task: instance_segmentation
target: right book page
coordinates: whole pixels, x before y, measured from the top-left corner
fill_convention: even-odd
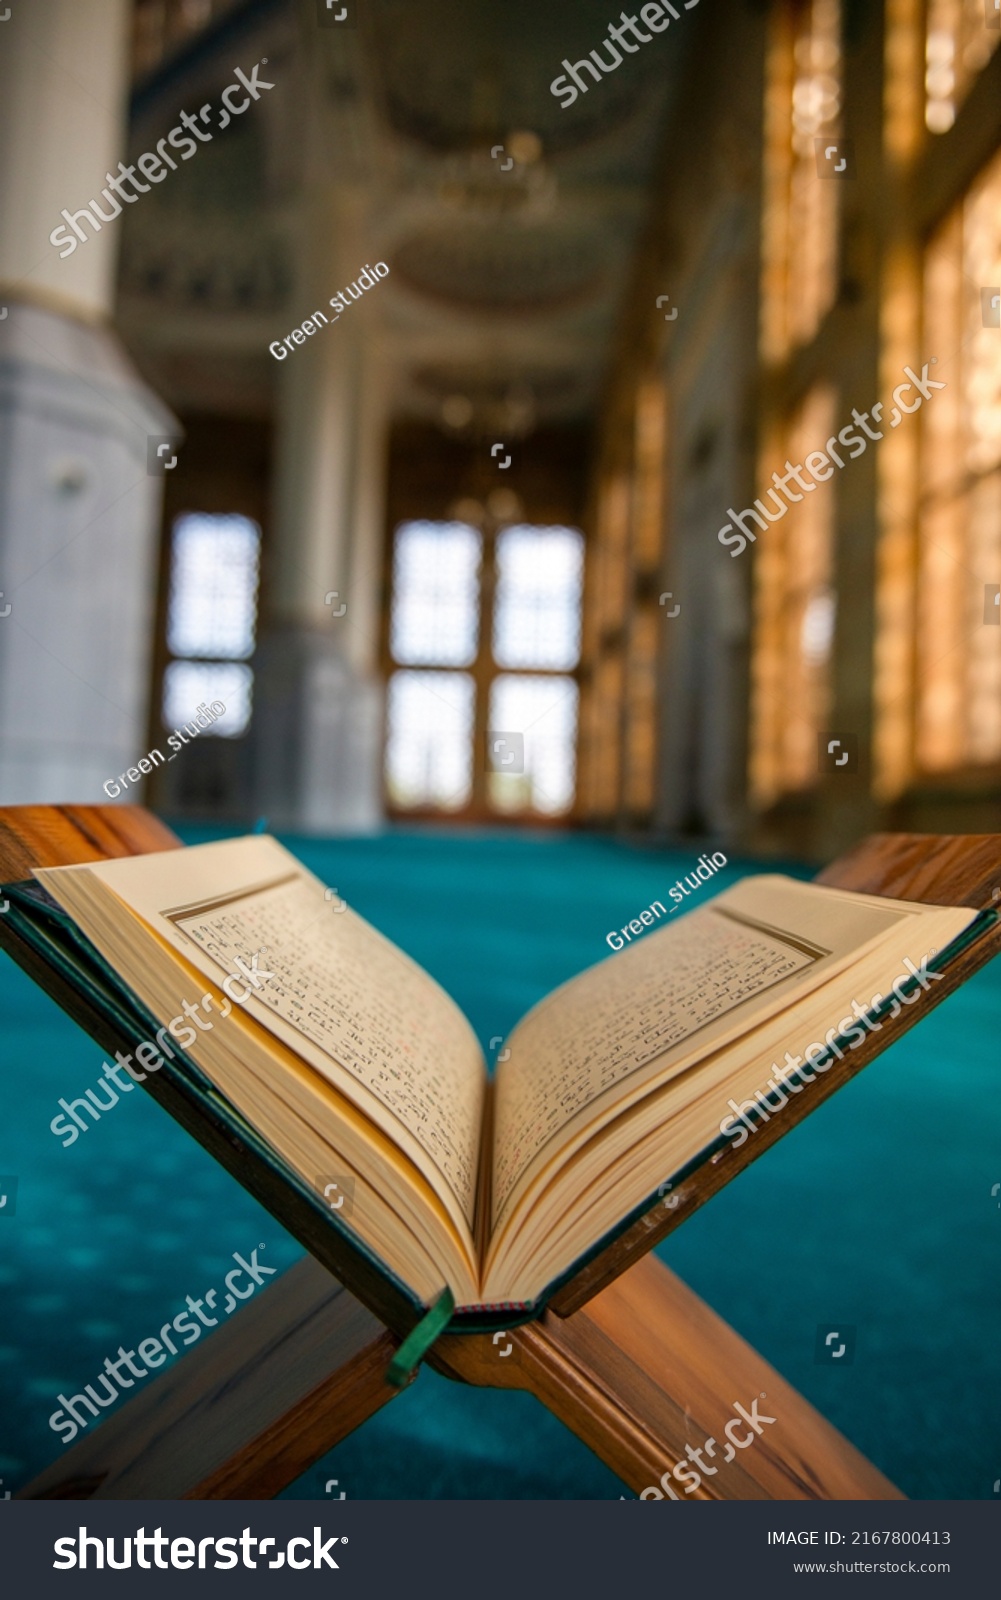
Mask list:
[[[495,1262],[506,1238],[520,1227],[536,1196],[552,1186],[554,1174],[609,1124],[672,1082],[713,1058],[740,1051],[740,1040],[774,1018],[781,1031],[811,994],[873,958],[878,982],[886,966],[886,983],[956,936],[976,915],[966,908],[940,908],[859,895],[772,875],[748,879],[681,919],[594,967],[547,996],[513,1031],[497,1076],[490,1259]]]

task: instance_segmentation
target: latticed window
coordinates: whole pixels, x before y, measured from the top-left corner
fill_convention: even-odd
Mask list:
[[[398,809],[553,815],[565,813],[574,802],[578,688],[573,675],[579,660],[584,538],[577,529],[519,524],[497,528],[486,518],[481,528],[458,522],[407,521],[396,529],[393,554],[386,780],[390,802]]]
[[[931,133],[943,133],[953,126],[959,109],[977,75],[988,62],[1001,41],[1001,7],[992,0],[927,0],[925,100],[925,123]]]
[[[825,729],[830,701],[830,663],[835,614],[832,574],[835,483],[824,481],[778,516],[779,501],[772,499],[768,510],[776,516],[756,537],[751,784],[754,801],[762,806],[816,783],[818,775],[818,735]],[[777,428],[763,450],[761,480],[763,498],[773,471],[783,472],[788,461],[803,463],[811,452],[819,451],[836,430],[834,393],[827,385],[812,389],[784,428]]]
[[[813,337],[836,296],[838,206],[837,153],[824,160],[841,133],[841,0],[779,0],[772,13],[766,74],[763,237],[762,354],[767,361],[777,362]]]
[[[217,736],[235,737],[247,731],[251,715],[253,670],[245,664],[254,651],[261,531],[257,524],[244,516],[196,513],[179,516],[172,527],[166,645],[170,656],[164,675],[161,717],[166,729],[194,720],[199,703],[221,702],[225,709],[206,731]]]
[[[924,349],[938,358],[934,375],[947,384],[921,412],[920,500],[918,526],[916,765],[919,771],[937,772],[1001,761],[1001,605],[996,598],[1001,592],[1001,157],[999,153],[933,236],[925,257]]]

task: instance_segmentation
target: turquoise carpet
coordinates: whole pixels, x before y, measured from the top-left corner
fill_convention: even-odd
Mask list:
[[[1001,963],[994,963],[689,1221],[660,1251],[667,1261],[911,1498],[990,1498],[1001,1471],[1001,1198],[1001,1098],[998,1093]],[[236,1252],[276,1268],[291,1264],[300,1248],[145,1095],[131,1093],[67,1149],[48,1130],[59,1099],[80,1096],[100,1076],[102,1053],[4,957],[0,957],[2,1033],[0,1173],[19,1177],[16,1215],[0,1212],[0,1495],[26,1482],[62,1449],[47,1423],[60,1390],[69,1396],[95,1380],[106,1356],[137,1345],[225,1276]],[[287,841],[313,870],[430,971],[460,1003],[486,1046],[550,988],[605,955],[604,933],[630,919],[694,866],[694,856],[632,849],[595,838],[427,832],[356,841]],[[530,1396],[465,1389],[424,1370],[415,1384],[286,1491],[288,1498],[369,1497],[616,1498],[629,1490]],[[856,1327],[854,1364],[842,1367],[813,1363],[817,1325]],[[732,862],[712,889],[754,868]],[[219,834],[186,830],[191,842]]]

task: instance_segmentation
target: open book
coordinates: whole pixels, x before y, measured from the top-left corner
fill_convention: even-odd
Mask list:
[[[749,878],[567,982],[535,1006],[507,1037],[492,1081],[473,1031],[453,1001],[417,964],[342,903],[273,838],[257,836],[34,874],[161,1026],[141,1063],[183,1052],[293,1172],[338,1212],[336,1221],[425,1306],[449,1288],[459,1310],[539,1308],[554,1288],[707,1149],[754,1136],[753,1096],[766,1091],[770,1113],[781,1115],[779,1066],[789,1093],[799,1093],[889,1009],[918,1001],[959,947],[977,912],[859,895],[773,875]]]

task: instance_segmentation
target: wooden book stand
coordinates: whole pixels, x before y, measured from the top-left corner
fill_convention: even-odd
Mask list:
[[[932,990],[845,1057],[740,1147],[716,1154],[675,1188],[671,1209],[659,1202],[561,1291],[542,1318],[502,1335],[466,1334],[444,1337],[431,1349],[430,1364],[449,1378],[484,1386],[521,1388],[533,1393],[638,1493],[684,1458],[684,1446],[722,1437],[735,1404],[765,1393],[771,1424],[752,1450],[741,1451],[685,1499],[895,1499],[900,1492],[734,1332],[648,1251],[707,1199],[1001,949],[1001,923],[975,942]],[[332,1230],[296,1214],[262,1181],[251,1190],[313,1252],[55,1461],[18,1498],[229,1499],[273,1497],[398,1392],[385,1383],[386,1367],[415,1316],[329,1243]],[[991,908],[1001,884],[1001,836],[875,835],[823,871],[817,881],[843,888],[930,903]],[[0,881],[26,879],[34,866],[62,865],[177,847],[177,838],[139,807],[101,806],[0,808]],[[123,1046],[114,1029],[0,918],[0,945],[107,1051]],[[201,1119],[159,1073],[148,1077],[145,1086],[228,1169],[240,1175],[231,1140]]]

